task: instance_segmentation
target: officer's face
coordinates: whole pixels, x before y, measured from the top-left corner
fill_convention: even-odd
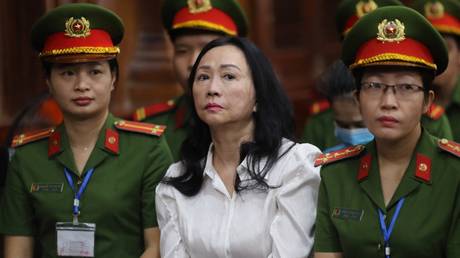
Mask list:
[[[211,130],[227,125],[233,125],[235,130],[243,128],[248,130],[252,129],[253,122],[252,113],[255,107],[255,90],[252,79],[251,72],[242,51],[234,46],[228,45],[211,49],[202,58],[198,66],[192,90],[196,110],[199,117],[210,126]]]
[[[47,81],[51,93],[56,100],[66,118],[83,118],[94,117],[100,115],[105,115],[108,111],[111,93],[114,88],[114,83],[117,76],[111,70],[107,61],[101,62],[94,62],[71,64],[55,64],[52,66],[50,76]]]
[[[446,92],[450,92],[454,89],[457,80],[460,73],[460,50],[458,44],[452,36],[444,36],[444,37],[448,51],[448,55],[449,59],[448,65],[445,71],[440,75],[435,78],[434,83],[435,86],[445,88],[442,90]]]
[[[211,41],[219,37],[218,35],[214,34],[197,34],[195,35],[181,35],[176,38],[173,43],[174,47],[173,66],[177,81],[179,82],[184,91],[187,89],[187,82],[191,69],[197,58],[200,52],[205,45]]]
[[[419,72],[400,69],[382,68],[380,69],[366,69],[363,75],[361,82],[362,87],[359,96],[359,101],[361,113],[364,121],[370,132],[375,136],[376,140],[397,141],[410,136],[417,136],[420,129],[420,121],[422,114],[426,112],[434,97],[434,93],[430,91],[429,98],[425,98],[423,91],[415,86],[413,91],[407,91],[411,86],[397,88],[391,87],[379,91],[374,88],[365,89],[363,84],[368,83],[383,83],[389,85],[401,84],[423,86],[422,78]]]

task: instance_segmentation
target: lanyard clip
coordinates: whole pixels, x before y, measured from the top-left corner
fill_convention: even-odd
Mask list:
[[[385,242],[384,248],[384,252],[386,257],[390,257],[391,251],[391,249],[388,242],[386,244]]]

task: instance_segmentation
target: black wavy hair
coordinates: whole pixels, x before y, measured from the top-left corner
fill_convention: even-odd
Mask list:
[[[253,113],[254,124],[255,124],[253,141],[244,143],[240,147],[240,161],[247,157],[247,165],[251,179],[241,181],[237,175],[235,183],[235,192],[254,189],[265,190],[278,186],[269,186],[265,180],[266,175],[280,157],[289,151],[293,144],[282,153],[278,153],[284,138],[294,141],[294,126],[293,111],[289,100],[269,61],[259,49],[247,39],[239,37],[224,37],[212,41],[203,48],[196,61],[191,71],[188,82],[191,92],[199,63],[205,54],[210,50],[217,47],[231,45],[236,47],[242,51],[251,71],[255,91],[257,111]],[[199,118],[194,107],[194,101],[192,96],[188,101],[191,114],[190,123],[190,128],[188,135],[181,148],[181,160],[185,169],[179,177],[164,177],[163,183],[170,184],[183,194],[187,196],[194,196],[200,191],[203,181],[204,168],[209,147],[212,141],[209,126]],[[267,161],[264,167],[260,167],[260,161],[266,157]]]
[[[321,75],[316,86],[319,92],[326,96],[331,102],[334,98],[347,95],[353,92],[356,88],[353,75],[345,64],[339,59],[329,66]]]

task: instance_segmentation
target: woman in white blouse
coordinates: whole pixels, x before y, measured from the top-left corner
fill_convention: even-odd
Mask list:
[[[156,201],[158,220],[161,233],[161,257],[238,257],[242,258],[269,257],[307,257],[312,249],[313,239],[313,227],[316,215],[317,193],[320,181],[318,169],[313,167],[314,158],[321,152],[311,144],[297,144],[291,140],[293,135],[293,116],[289,101],[274,73],[268,59],[247,39],[231,37],[214,40],[204,47],[192,69],[189,82],[192,97],[191,131],[181,150],[181,161],[170,167],[164,180],[157,188]]]

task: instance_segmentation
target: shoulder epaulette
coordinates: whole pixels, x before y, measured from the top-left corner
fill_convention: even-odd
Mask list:
[[[456,142],[445,139],[439,139],[438,141],[438,145],[441,149],[454,155],[458,157],[460,157],[460,144]]]
[[[133,120],[136,121],[140,121],[144,120],[144,119],[152,116],[161,114],[170,110],[171,110],[176,107],[176,104],[174,100],[169,100],[169,101],[161,103],[157,103],[146,107],[144,107],[137,109],[133,115]]]
[[[166,126],[162,125],[157,125],[149,123],[135,122],[131,121],[121,120],[122,121],[118,121],[114,124],[116,128],[121,130],[147,134],[151,135],[160,136],[162,135],[166,128]]]
[[[437,120],[445,113],[445,109],[441,106],[440,105],[432,104],[429,109],[426,115],[433,120]]]
[[[349,147],[336,151],[319,155],[316,159],[314,165],[315,167],[335,162],[344,159],[356,156],[362,152],[365,148],[364,145],[355,145],[357,146],[353,146]]]
[[[316,101],[310,105],[309,110],[309,115],[314,115],[322,112],[330,108],[330,102],[326,99],[321,99],[323,100]]]
[[[37,130],[39,131],[29,132],[25,133],[14,136],[13,140],[12,141],[11,147],[15,148],[23,145],[43,139],[48,137],[54,132],[54,128],[46,128],[48,129]]]

